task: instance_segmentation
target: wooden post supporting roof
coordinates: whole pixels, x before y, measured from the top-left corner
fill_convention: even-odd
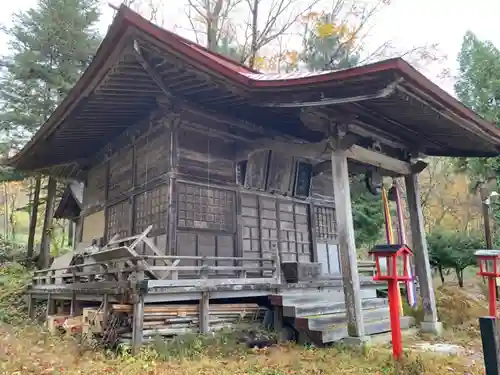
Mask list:
[[[415,257],[416,274],[418,278],[424,313],[424,319],[421,325],[421,331],[436,334],[441,332],[442,327],[438,319],[435,296],[433,286],[432,277],[424,225],[420,196],[420,192],[417,174],[412,174],[405,177],[408,204],[413,245],[412,249]]]
[[[354,230],[353,223],[347,160],[347,155],[346,150],[339,147],[333,147],[334,149],[331,154],[333,187],[335,206],[335,212],[337,227],[337,234],[339,249],[345,302],[348,321],[348,332],[351,339],[359,339],[360,343],[366,340],[363,322],[359,275],[358,273]]]

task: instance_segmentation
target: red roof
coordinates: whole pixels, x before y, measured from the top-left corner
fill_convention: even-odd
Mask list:
[[[282,75],[274,75],[262,74],[221,55],[213,52],[174,33],[153,24],[127,7],[122,5],[113,23],[123,23],[128,26],[132,26],[152,35],[160,41],[169,45],[196,62],[207,65],[206,67],[237,81],[253,87],[289,87],[307,85],[323,82],[332,81],[384,71],[399,70],[409,79],[422,86],[425,90],[465,116],[491,128],[492,124],[483,119],[474,112],[431,81],[402,59],[398,58],[386,60],[376,63],[353,68],[336,71],[309,73],[300,73],[293,77],[295,73]],[[494,127],[493,131],[500,137],[500,130]]]
[[[228,58],[213,52],[176,34],[153,24],[122,4],[91,64],[66,98],[20,153],[8,162],[16,166],[23,157],[32,154],[34,145],[39,141],[44,142],[86,98],[92,95],[93,91],[106,76],[112,64],[116,63],[125,44],[138,33],[144,38],[165,51],[204,72],[221,77],[232,84],[243,87],[246,91],[270,89],[278,90],[283,89],[290,90],[330,84],[375,74],[395,72],[419,91],[427,100],[436,102],[436,106],[463,118],[462,122],[467,124],[469,131],[487,137],[491,143],[500,144],[500,130],[494,125],[488,122],[433,83],[403,60],[398,58],[344,70],[312,73],[262,74]]]

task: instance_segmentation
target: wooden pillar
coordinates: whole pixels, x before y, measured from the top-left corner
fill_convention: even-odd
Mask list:
[[[144,295],[140,294],[138,297],[138,301],[134,304],[133,308],[132,329],[132,355],[137,355],[139,352],[142,345],[143,339],[143,334],[144,312]]]
[[[422,211],[418,178],[417,174],[406,175],[405,180],[410,221],[412,240],[412,248],[415,258],[416,275],[418,278],[420,292],[422,299],[424,315],[424,319],[421,325],[421,330],[424,332],[439,334],[442,328],[438,320],[435,296],[433,286],[431,269],[430,265]]]
[[[180,122],[180,118],[176,118],[170,126],[170,150],[169,154],[170,158],[169,175],[169,187],[167,229],[167,254],[172,255],[176,255],[177,249],[177,183],[178,161],[178,130]]]
[[[28,302],[28,315],[29,319],[33,319],[35,316],[35,301],[31,293],[30,292],[27,296]]]
[[[41,238],[40,251],[40,268],[44,269],[49,267],[50,261],[50,249],[52,234],[52,225],[55,206],[55,199],[57,183],[53,177],[49,177],[47,192],[46,204],[46,208],[43,226],[43,230]]]
[[[210,329],[209,324],[209,292],[202,292],[200,301],[199,312],[199,331],[201,334],[205,334],[209,333]]]
[[[333,188],[335,207],[335,216],[337,228],[337,236],[339,251],[347,318],[348,318],[348,333],[351,338],[361,338],[365,339],[359,277],[357,263],[357,259],[350,193],[347,158],[345,150],[338,148],[331,153]]]

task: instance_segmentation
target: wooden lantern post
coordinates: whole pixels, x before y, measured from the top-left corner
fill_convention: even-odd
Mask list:
[[[411,278],[408,267],[408,258],[413,255],[410,249],[406,245],[394,244],[389,245],[377,245],[368,253],[375,256],[376,266],[376,273],[372,280],[377,281],[387,281],[388,285],[388,290],[391,330],[392,338],[393,356],[396,360],[400,359],[403,352],[401,328],[400,323],[399,284],[400,281],[408,282]],[[380,266],[381,262],[386,262],[385,269]]]

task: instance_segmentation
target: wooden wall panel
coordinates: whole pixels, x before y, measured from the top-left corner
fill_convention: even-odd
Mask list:
[[[233,149],[232,143],[222,139],[188,129],[179,129],[179,164],[178,169],[180,174],[187,176],[191,179],[199,181],[227,184],[235,184],[235,168],[231,153]]]
[[[242,236],[243,256],[249,258],[273,258],[279,243],[279,250],[282,261],[290,261],[311,262],[312,250],[309,228],[309,204],[296,201],[278,199],[274,197],[270,197],[247,194],[241,194],[242,223]]]
[[[169,133],[166,127],[161,126],[160,128],[153,129],[151,133],[137,142],[135,152],[135,185],[140,186],[168,172],[169,160]]]
[[[108,185],[108,201],[112,201],[128,195],[126,193],[130,191],[133,187],[133,151],[132,146],[119,151],[110,158]]]
[[[95,166],[88,171],[85,187],[83,195],[83,201],[84,209],[87,210],[91,209],[93,207],[105,204],[106,199],[107,163],[102,163]]]
[[[280,210],[279,214],[280,220],[280,245],[281,243],[280,253],[283,261],[289,261],[310,262],[312,258],[311,245],[309,228],[308,203],[288,201],[290,202],[281,201],[279,205]]]
[[[87,244],[91,244],[93,239],[95,239],[103,237],[105,233],[105,214],[104,210],[99,211],[84,217],[83,220],[83,225],[82,238],[81,242]]]
[[[232,235],[207,232],[188,232],[180,230],[177,235],[177,255],[184,256],[203,256],[212,257],[216,256],[227,257],[235,257],[234,239]],[[178,265],[191,266],[201,266],[201,261],[183,259]],[[233,261],[217,261],[211,260],[206,262],[209,265],[218,265],[222,266],[233,265]],[[215,274],[210,274],[210,277],[215,277],[234,276],[234,272],[222,271]],[[200,277],[194,272],[187,272],[179,275],[179,277],[189,277],[193,278]]]
[[[294,158],[288,155],[282,153],[272,152],[270,158],[269,167],[268,190],[272,192],[276,192],[285,195],[290,194],[292,188],[295,163],[294,162]]]

